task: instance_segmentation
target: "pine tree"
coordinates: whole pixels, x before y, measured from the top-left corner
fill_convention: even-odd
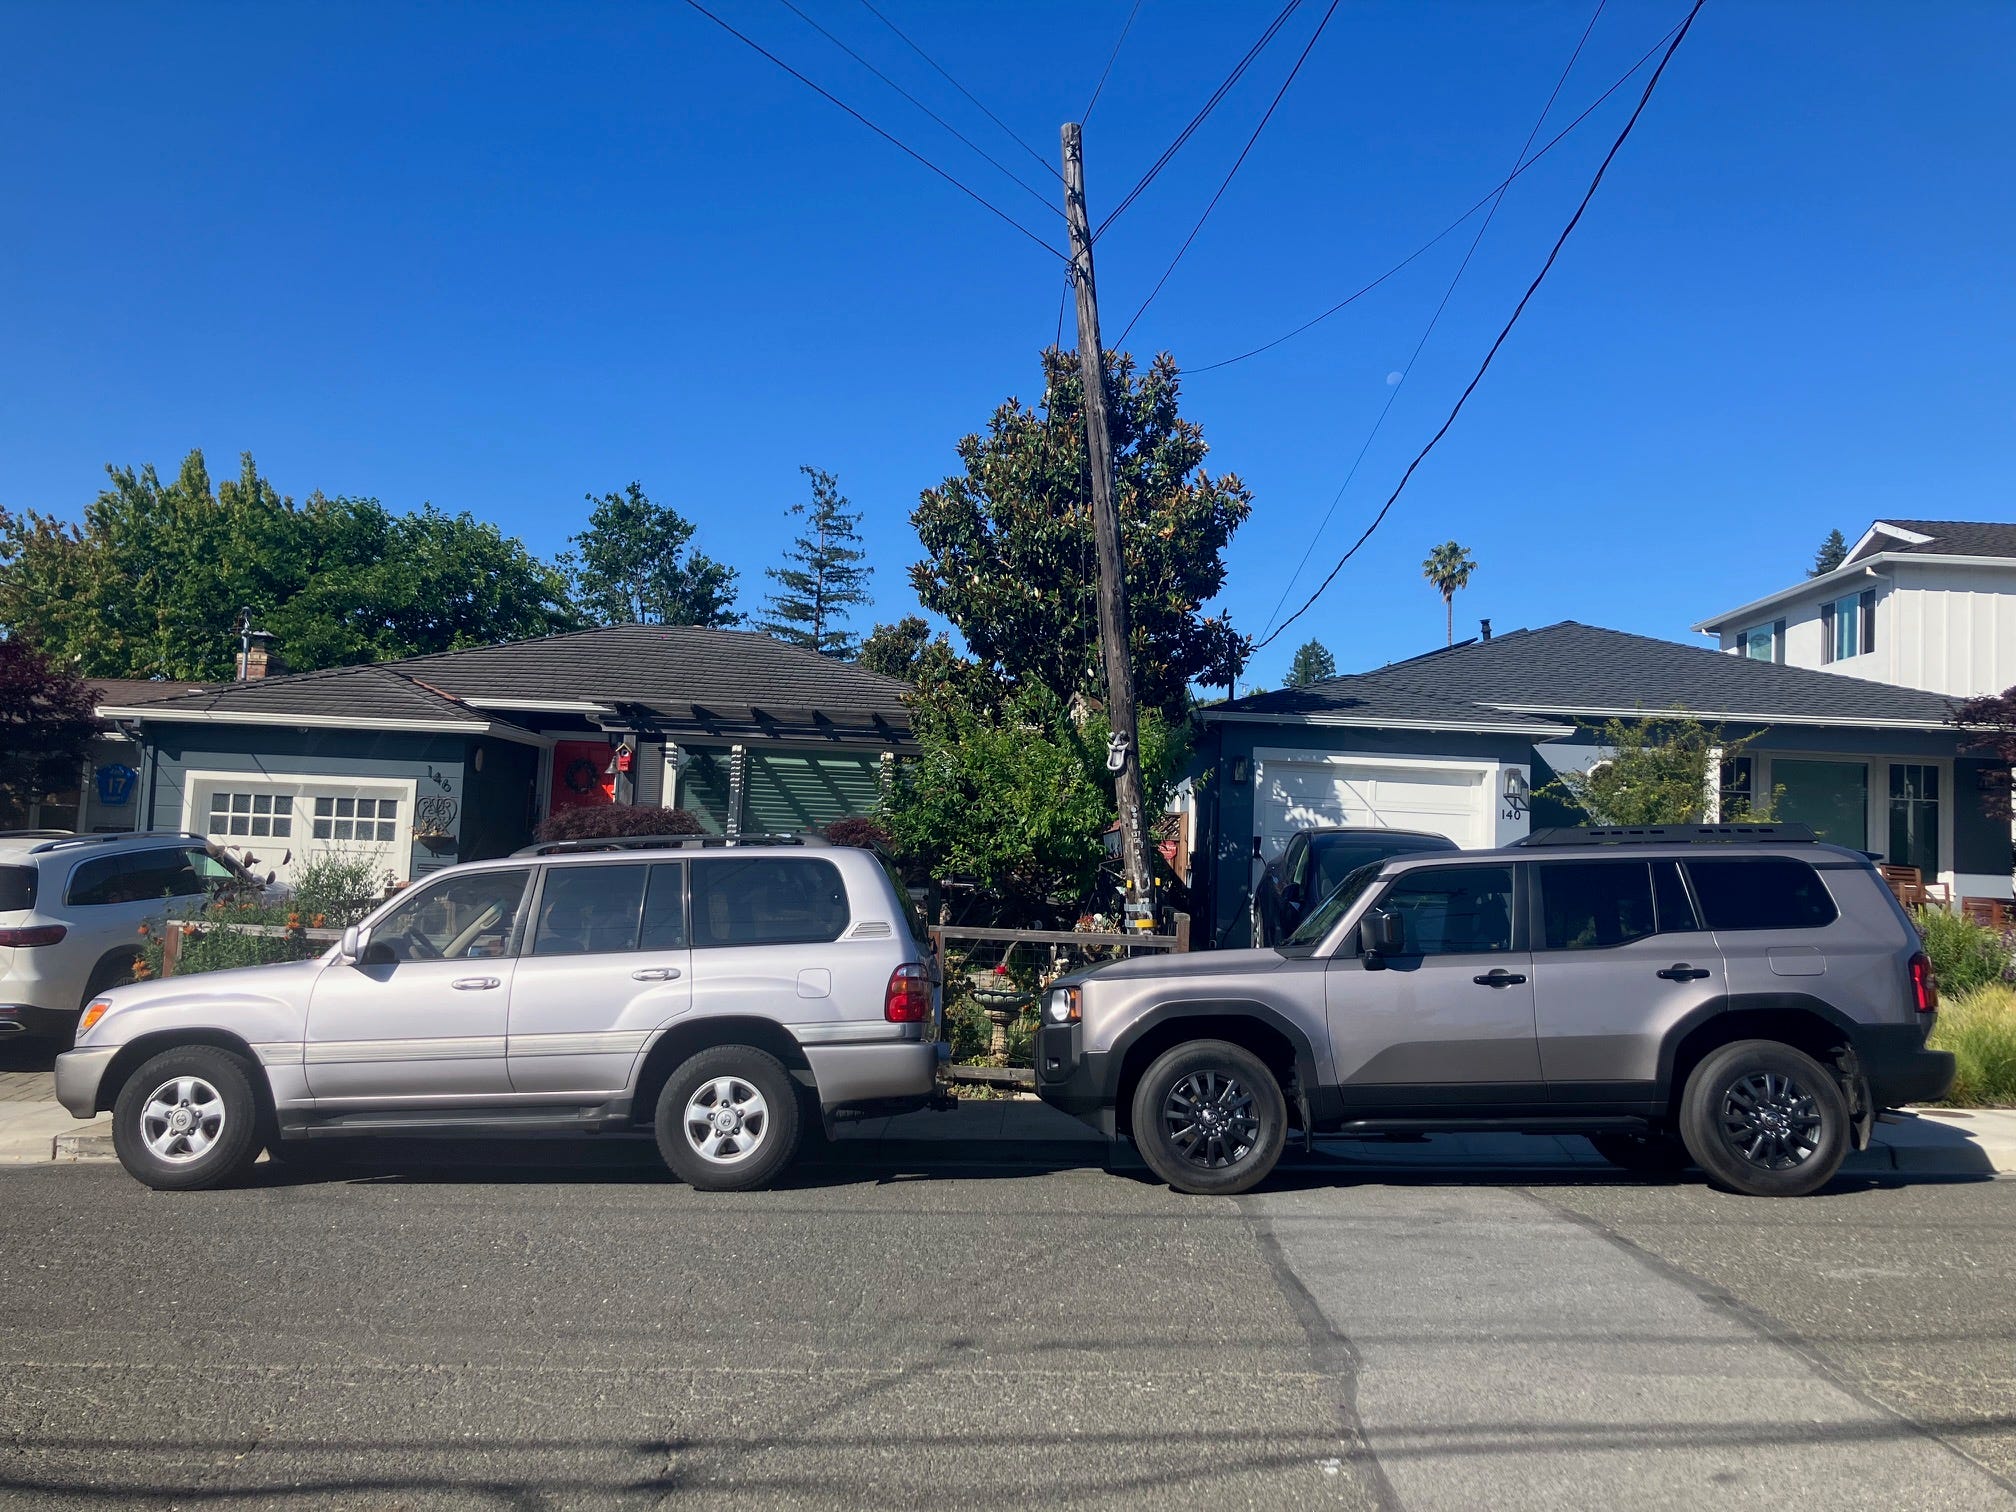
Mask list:
[[[785,553],[786,566],[765,569],[781,590],[768,598],[769,614],[758,627],[779,639],[839,659],[851,659],[856,653],[856,636],[845,627],[846,611],[870,602],[866,585],[873,569],[863,565],[867,553],[859,547],[860,511],[852,511],[833,474],[807,466],[800,469],[812,482],[812,501],[791,506],[790,513],[806,515],[808,528]]]
[[[1286,677],[1286,686],[1299,687],[1336,676],[1336,666],[1333,654],[1318,641],[1312,638],[1297,650]]]
[[[1848,551],[1848,544],[1838,528],[1831,531],[1817,552],[1809,577],[1817,577],[1836,570],[1845,562]]]

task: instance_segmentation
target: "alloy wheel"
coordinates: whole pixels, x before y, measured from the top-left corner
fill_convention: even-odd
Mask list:
[[[1794,1169],[1811,1159],[1819,1149],[1823,1122],[1816,1098],[1791,1076],[1781,1072],[1754,1072],[1738,1078],[1722,1094],[1717,1122],[1727,1146],[1745,1161],[1764,1170],[1781,1171]]]
[[[1226,1168],[1245,1158],[1259,1141],[1260,1127],[1253,1095],[1235,1077],[1220,1071],[1205,1070],[1188,1073],[1177,1081],[1165,1098],[1162,1117],[1167,1138],[1177,1154],[1188,1163],[1211,1169]]]
[[[215,1145],[227,1121],[223,1097],[211,1083],[199,1077],[181,1076],[163,1083],[148,1097],[140,1112],[140,1135],[145,1146],[155,1157],[172,1164],[187,1164],[199,1159]]]
[[[733,1076],[715,1078],[698,1086],[689,1098],[681,1121],[689,1146],[706,1161],[722,1165],[740,1164],[752,1155],[763,1143],[771,1123],[768,1105],[761,1092],[750,1082]]]

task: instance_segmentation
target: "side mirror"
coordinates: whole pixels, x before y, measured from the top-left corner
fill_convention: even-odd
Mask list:
[[[1373,911],[1360,921],[1358,932],[1360,952],[1370,966],[1387,955],[1399,953],[1403,949],[1404,941],[1401,921],[1391,913],[1382,909]]]
[[[366,942],[366,936],[356,925],[344,928],[339,948],[339,959],[342,964],[354,965],[360,963]]]

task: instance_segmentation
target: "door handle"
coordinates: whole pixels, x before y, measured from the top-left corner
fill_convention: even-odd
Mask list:
[[[1507,972],[1502,968],[1495,968],[1489,973],[1472,978],[1476,984],[1489,986],[1495,988],[1523,984],[1527,981],[1526,975]]]
[[[660,967],[640,969],[631,973],[632,979],[639,981],[667,981],[677,979],[682,975],[678,968]]]
[[[501,985],[500,979],[495,977],[468,977],[455,980],[451,985],[458,990],[487,990],[496,988]]]
[[[1678,982],[1684,982],[1708,978],[1712,974],[1708,969],[1694,968],[1686,963],[1678,963],[1672,967],[1658,971],[1656,975],[1662,979]]]

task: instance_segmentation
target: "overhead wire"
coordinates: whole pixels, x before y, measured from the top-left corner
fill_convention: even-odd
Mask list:
[[[1379,527],[1406,488],[1413,475],[1453,425],[1558,258],[1593,199],[1608,170],[1644,112],[1664,72],[1686,36],[1706,0],[1697,0],[1674,34],[1629,118],[1603,159],[1574,212],[1553,245],[1547,257],[1442,424],[1412,460],[1381,509],[1354,544],[1343,554],[1314,592],[1296,610],[1253,646],[1254,651],[1265,648],[1314,605],[1349,561]]]
[[[1273,39],[1300,4],[1302,0],[1288,0],[1287,4],[1178,135],[1093,232],[1092,239],[1095,243],[1116,220],[1138,199],[1237,83],[1252,63]]]
[[[1068,264],[1069,259],[1066,254],[966,184],[764,47],[695,0],[683,0],[688,6],[846,113],[1013,228],[1051,255]]]
[[[1409,357],[1389,389],[1387,398],[1289,579],[1285,583],[1263,629],[1263,635],[1273,624],[1377,437],[1475,255],[1510,189],[1509,176],[1497,194]],[[1597,0],[1596,7],[1514,160],[1515,172],[1532,146],[1579,59],[1608,0]]]
[[[798,6],[793,0],[778,0],[782,5],[929,118],[970,150],[1020,187],[1047,210],[1060,211],[1059,206],[986,151]]]
[[[1432,249],[1489,204],[1513,182],[1538,163],[1666,47],[1686,24],[1682,22],[1663,35],[1626,71],[1504,180],[1490,189],[1462,213],[1403,258],[1345,298],[1315,316],[1270,341],[1230,357],[1185,368],[1186,377],[1224,368],[1270,351],[1337,314],[1376,289]]]
[[[1102,93],[1108,77],[1141,8],[1142,0],[1135,0],[1127,18],[1101,73],[1090,98],[1079,118],[1081,128],[1087,123]]]
[[[1114,344],[1116,348],[1123,347],[1134,326],[1154,301],[1200,232],[1267,126],[1334,14],[1341,0],[1332,0],[1330,5],[1218,188],[1153,287],[1129,320]]]
[[[861,4],[907,46],[1052,175],[1062,180],[1062,172],[1056,163],[1032,146],[892,21],[869,0],[860,0]]]

